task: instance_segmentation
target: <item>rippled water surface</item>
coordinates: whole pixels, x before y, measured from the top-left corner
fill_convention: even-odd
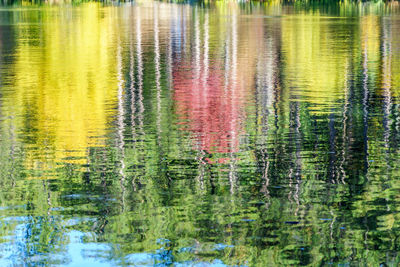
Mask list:
[[[400,261],[400,8],[397,4],[284,5],[276,4],[217,2],[208,5],[190,4],[173,4],[146,1],[115,6],[92,3],[77,5],[12,6],[0,8],[0,266],[280,266],[284,265],[397,266]]]

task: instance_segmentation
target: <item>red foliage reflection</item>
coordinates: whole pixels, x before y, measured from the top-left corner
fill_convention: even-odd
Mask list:
[[[238,137],[240,132],[240,97],[236,83],[232,82],[232,74],[228,79],[222,68],[218,68],[217,63],[209,69],[202,68],[201,70],[192,67],[188,64],[174,64],[173,73],[174,95],[177,112],[184,125],[188,127],[189,131],[195,133],[195,148],[210,153],[226,153],[238,151],[239,145]]]

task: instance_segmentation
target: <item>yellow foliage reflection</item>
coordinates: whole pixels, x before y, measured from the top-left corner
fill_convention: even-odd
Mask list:
[[[317,112],[323,110],[343,97],[346,77],[347,61],[352,49],[352,42],[346,38],[353,29],[343,29],[343,27],[338,28],[337,26],[343,24],[342,19],[337,19],[337,23],[331,21],[334,19],[318,16],[301,15],[294,17],[290,17],[282,21],[282,48],[286,65],[285,72],[285,76],[287,76],[286,85],[291,91],[292,96],[300,96],[300,100],[307,101],[315,105],[311,108]]]
[[[34,11],[27,13],[29,24],[23,27],[18,27],[17,36],[18,40],[15,58],[15,89],[11,94],[6,104],[17,116],[17,128],[21,135],[30,136],[33,141],[32,146],[42,148],[46,151],[37,152],[31,151],[26,162],[33,168],[50,162],[71,161],[78,163],[84,163],[88,147],[104,145],[104,140],[95,137],[103,137],[106,133],[106,128],[112,114],[107,114],[106,110],[114,110],[105,107],[115,102],[117,91],[116,58],[114,49],[116,41],[115,32],[116,28],[115,17],[111,9],[102,9],[96,4],[89,4],[77,9],[66,10],[61,13],[53,13],[51,8],[41,13],[43,26],[39,30],[35,25],[36,15]],[[28,38],[36,42],[25,42]],[[52,166],[39,166],[45,169]],[[79,18],[73,18],[79,13]],[[29,124],[29,129],[23,125]]]

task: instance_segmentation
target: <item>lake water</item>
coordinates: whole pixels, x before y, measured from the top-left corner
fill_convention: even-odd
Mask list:
[[[19,5],[0,7],[0,266],[282,266],[286,265],[335,266],[399,266],[400,255],[400,5],[393,3],[352,4],[345,2],[331,5],[217,2],[209,4],[177,4],[144,1],[133,4],[107,5],[96,3],[53,5]]]

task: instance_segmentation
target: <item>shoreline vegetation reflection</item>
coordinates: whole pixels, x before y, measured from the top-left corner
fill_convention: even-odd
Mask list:
[[[346,265],[381,265],[395,266],[399,264],[400,120],[399,106],[400,86],[400,14],[397,2],[320,4],[297,2],[242,3],[223,1],[183,4],[147,1],[109,5],[93,2],[76,5],[33,5],[23,1],[20,5],[2,6],[0,11],[0,265],[64,266],[128,266],[203,265],[217,266]]]

